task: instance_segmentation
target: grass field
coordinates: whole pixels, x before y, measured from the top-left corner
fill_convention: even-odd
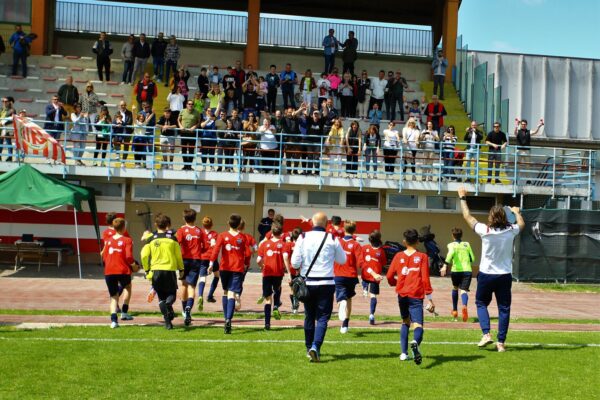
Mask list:
[[[589,293],[595,293],[600,294],[600,285],[594,284],[572,284],[550,283],[533,283],[528,285],[532,287],[532,288],[545,291],[560,292],[566,292]]]
[[[0,327],[0,398],[136,398],[321,399],[403,398],[418,399],[522,399],[597,398],[600,378],[600,333],[509,332],[507,353],[497,353],[492,346],[483,350],[476,347],[480,332],[472,330],[426,330],[422,349],[424,360],[421,366],[399,360],[398,332],[394,330],[354,329],[344,336],[335,329],[329,329],[322,353],[322,364],[310,364],[305,356],[302,329],[277,329],[267,332],[254,328],[235,328],[232,335],[224,336],[220,327],[165,330],[160,327],[124,326],[117,330],[101,327],[70,327],[45,330],[20,330],[10,327]]]

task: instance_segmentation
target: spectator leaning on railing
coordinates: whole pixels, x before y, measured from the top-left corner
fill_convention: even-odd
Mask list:
[[[56,95],[52,97],[50,104],[47,105],[45,109],[45,120],[44,129],[55,139],[60,139],[61,134],[64,130],[64,126],[63,119],[68,115],[64,108],[60,102],[58,96]]]
[[[15,100],[11,96],[7,96],[2,98],[2,106],[0,109],[0,123],[1,127],[0,136],[0,153],[1,155],[6,145],[8,157],[5,161],[10,162],[12,161],[12,153],[13,155],[11,135],[13,137],[13,131],[9,128],[13,123],[12,119],[16,112],[13,105]]]
[[[465,182],[472,182],[470,177],[472,168],[470,167],[473,163],[473,168],[477,168],[478,162],[478,148],[483,138],[484,134],[478,128],[479,124],[475,121],[471,121],[470,127],[466,128],[466,133],[464,137],[464,142],[466,143],[465,156],[466,165],[465,174]]]
[[[533,131],[527,130],[528,121],[524,119],[520,120],[517,117],[514,133],[518,144],[517,150],[520,164],[519,168],[523,170],[531,170],[532,168],[530,155],[531,151],[530,147],[531,145],[531,136],[538,134],[544,123],[543,119],[540,119],[537,128]],[[519,174],[527,179],[526,183],[528,184],[532,183],[530,179],[532,174],[531,171]]]
[[[182,149],[181,149],[184,166],[183,166],[182,170],[192,170],[192,162],[196,152],[196,141],[197,135],[195,131],[202,120],[202,116],[193,107],[193,101],[189,100],[186,104],[186,108],[180,113],[178,120],[178,127],[180,128],[181,144]]]
[[[442,155],[444,168],[443,171],[443,178],[451,181],[455,180],[454,174],[455,174],[453,166],[454,166],[454,157],[455,147],[457,140],[455,133],[455,129],[453,125],[449,125],[442,138]]]
[[[167,107],[165,107],[163,114],[157,122],[157,126],[160,130],[160,139],[161,151],[163,154],[163,160],[166,169],[172,169],[173,165],[175,144],[177,123],[177,118],[173,112]]]
[[[132,140],[133,129],[134,121],[132,112],[128,110],[126,102],[122,100],[119,103],[119,107],[116,113],[120,115],[122,119],[124,127],[124,134],[122,140],[122,159],[125,160],[128,158],[129,154],[130,144]],[[126,165],[123,162],[122,166]]]
[[[70,116],[72,124],[70,139],[72,141],[73,151],[73,156],[77,158],[76,165],[83,166],[85,165],[81,159],[84,155],[84,152],[86,147],[87,135],[89,131],[89,119],[86,114],[82,113],[80,104],[76,104],[73,111]]]

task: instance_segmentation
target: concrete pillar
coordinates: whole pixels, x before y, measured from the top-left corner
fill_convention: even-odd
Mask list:
[[[41,55],[48,54],[48,46],[50,34],[49,29],[51,18],[53,14],[51,11],[56,0],[31,0],[31,32],[38,35],[37,39],[32,42],[31,47],[31,55]]]
[[[442,30],[443,30],[443,51],[444,55],[448,60],[448,68],[446,74],[446,79],[451,79],[452,75],[452,69],[456,63],[456,47],[458,20],[459,0],[446,0],[444,7]]]
[[[244,67],[251,63],[255,70],[259,68],[259,37],[260,15],[260,0],[248,0],[248,6],[247,45],[244,54]]]

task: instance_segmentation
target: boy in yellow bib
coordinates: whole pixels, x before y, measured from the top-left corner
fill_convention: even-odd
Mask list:
[[[452,317],[456,319],[458,316],[457,308],[458,304],[458,292],[460,288],[462,307],[462,318],[463,322],[467,322],[468,318],[468,312],[467,308],[468,300],[468,294],[472,276],[472,264],[474,261],[474,256],[470,243],[462,241],[462,237],[463,231],[459,228],[452,228],[452,235],[454,241],[447,245],[448,251],[444,265],[440,272],[442,277],[446,275],[447,266],[451,264],[451,277],[453,286],[452,295],[452,302],[453,306],[452,313]]]

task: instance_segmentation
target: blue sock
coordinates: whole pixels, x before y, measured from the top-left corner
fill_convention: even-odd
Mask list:
[[[214,293],[218,285],[219,279],[218,277],[214,277],[209,290],[208,297],[209,298],[210,298],[214,297]]]
[[[370,299],[370,314],[375,314],[377,303],[377,298],[374,297]]]
[[[462,305],[467,306],[468,302],[468,293],[464,292],[466,293],[461,294]]]
[[[269,304],[265,304],[264,307],[265,321],[265,325],[270,325],[271,319],[271,305]]]
[[[199,282],[198,291],[198,296],[202,298],[204,294],[204,290],[205,288],[206,282],[202,281]]]
[[[414,340],[420,345],[422,341],[423,337],[423,328],[421,327],[416,327],[414,331]]]
[[[361,282],[363,290],[368,290],[368,282],[367,282],[364,280],[361,281]]]
[[[344,320],[342,326],[342,327],[346,327],[346,329],[349,325],[349,319],[347,318],[345,319]]]
[[[182,300],[181,302],[182,306],[182,310],[186,310],[185,309],[187,305],[187,300]]]
[[[401,349],[402,353],[407,354],[408,354],[408,342],[409,330],[409,326],[405,324],[402,324],[401,327],[400,335],[401,343]]]
[[[122,311],[123,313],[127,313],[129,309],[129,305],[127,304],[123,304],[122,307]]]
[[[192,297],[188,298],[186,305],[186,309],[188,306],[191,310],[193,307],[194,303],[194,299],[195,298]]]
[[[228,301],[227,296],[222,296],[222,305],[224,318],[227,319],[227,309]]]
[[[111,322],[118,322],[118,320],[117,313],[112,313],[111,316]]]
[[[278,308],[281,302],[281,287],[280,287],[274,291],[274,307],[277,308]]]
[[[458,289],[452,289],[452,311],[456,311],[456,307],[458,307]]]
[[[232,320],[231,319],[233,318],[235,306],[235,299],[231,298],[232,299],[228,298],[227,301],[227,314],[226,319]]]

